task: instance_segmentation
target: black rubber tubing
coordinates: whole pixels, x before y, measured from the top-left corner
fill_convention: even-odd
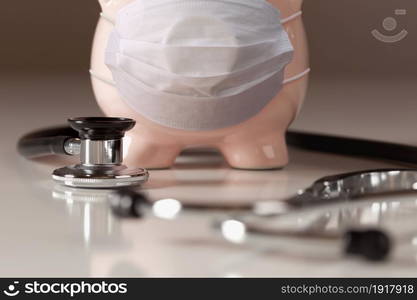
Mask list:
[[[375,141],[356,138],[341,137],[337,136],[307,133],[295,131],[288,131],[286,137],[288,145],[308,150],[327,153],[331,153],[352,156],[358,156],[376,159],[386,160],[412,164],[417,164],[417,147],[413,146],[393,143]]]
[[[413,164],[417,164],[417,147],[413,146],[362,139],[310,133],[295,131],[288,131],[286,135],[287,144],[291,146],[313,151],[338,154],[352,156],[358,156],[376,159],[381,159]],[[35,131],[23,136],[18,143],[18,150],[20,154],[27,158],[35,158],[50,155],[61,154],[67,155],[64,148],[65,142],[69,139],[78,137],[78,132],[67,126],[62,126],[53,128]]]
[[[18,142],[17,148],[19,153],[24,157],[30,159],[42,157],[52,155],[68,155],[64,148],[65,142],[69,139],[78,137],[78,132],[77,132],[68,126],[61,126],[48,129],[43,129],[29,133],[22,137]]]

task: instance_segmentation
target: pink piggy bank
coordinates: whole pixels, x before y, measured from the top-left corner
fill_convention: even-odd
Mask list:
[[[114,27],[114,21],[119,10],[135,0],[99,0],[102,8],[102,13],[97,28],[92,53],[91,71],[93,88],[98,104],[106,115],[128,117],[137,120],[137,126],[127,134],[125,146],[126,155],[125,160],[126,164],[153,169],[166,168],[171,167],[182,150],[194,147],[208,147],[218,149],[231,167],[243,169],[252,169],[257,170],[283,168],[288,162],[288,154],[285,139],[285,132],[298,113],[305,97],[309,71],[307,43],[301,16],[301,8],[303,0],[269,0],[271,4],[280,11],[283,26],[287,33],[294,50],[291,62],[285,66],[283,87],[260,111],[250,118],[232,126],[208,130],[191,130],[174,128],[157,123],[148,118],[127,104],[115,86],[111,72],[105,62],[105,52],[110,35]]]

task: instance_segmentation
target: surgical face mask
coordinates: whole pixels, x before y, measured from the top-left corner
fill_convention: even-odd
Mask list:
[[[106,51],[106,63],[111,70],[117,88],[121,96],[136,112],[157,123],[172,128],[191,130],[211,130],[236,125],[259,113],[275,96],[283,86],[285,66],[292,60],[293,48],[281,23],[280,13],[265,0],[141,0],[132,3],[122,9],[117,16],[115,27],[110,37]]]

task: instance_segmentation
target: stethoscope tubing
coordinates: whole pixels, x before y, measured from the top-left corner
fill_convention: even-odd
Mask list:
[[[393,161],[408,164],[417,164],[417,147],[409,145],[376,141],[363,139],[321,134],[290,130],[286,134],[287,145],[299,148],[306,150],[344,155],[365,157],[373,159],[377,159]],[[60,155],[67,154],[64,149],[64,144],[66,140],[78,137],[77,132],[68,126],[61,126],[52,128],[38,130],[25,135],[18,141],[18,152],[23,156],[27,158],[33,158],[57,154]]]
[[[19,154],[26,158],[31,159],[52,155],[68,155],[64,148],[65,143],[68,139],[77,138],[79,134],[74,130],[68,126],[60,126],[58,127],[53,127],[46,129],[42,129],[31,132],[25,135],[19,139],[17,146],[17,150]]]
[[[293,130],[287,132],[286,138],[288,145],[306,150],[352,156],[359,156],[373,159],[386,160],[409,164],[417,164],[417,147],[415,146],[401,144],[376,141],[365,139],[345,137],[340,136],[310,133],[299,131],[291,131]]]

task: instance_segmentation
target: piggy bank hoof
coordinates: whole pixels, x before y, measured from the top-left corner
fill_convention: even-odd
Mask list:
[[[129,166],[135,166],[144,168],[149,169],[167,169],[172,167],[175,162],[176,158],[180,153],[182,149],[180,146],[172,145],[162,145],[136,141],[131,144],[126,152],[124,160],[125,164]]]
[[[230,166],[237,169],[258,170],[280,169],[284,167],[288,164],[288,152],[284,137],[276,137],[272,138],[260,139],[252,141],[247,141],[228,144],[223,146],[221,150],[226,160]]]
[[[254,139],[244,138],[221,144],[218,147],[228,164],[233,168],[251,170],[259,170],[280,169],[288,164],[288,155],[287,148],[284,137],[275,137],[270,137]],[[177,157],[180,154],[184,147],[178,144],[164,144],[152,143],[147,140],[133,139],[125,154],[125,163],[130,166],[138,166],[150,169],[164,169],[171,168],[174,164]]]

